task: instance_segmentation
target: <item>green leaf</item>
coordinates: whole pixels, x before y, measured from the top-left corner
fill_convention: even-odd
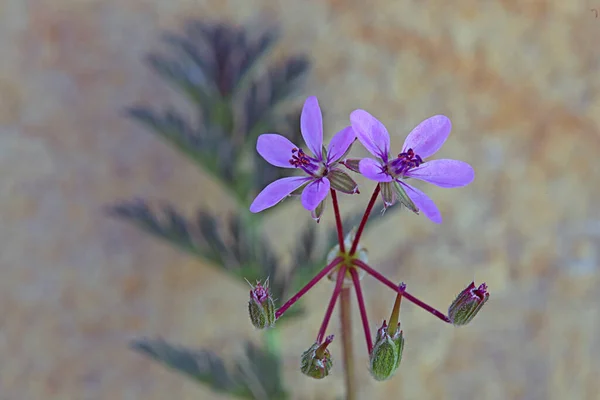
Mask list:
[[[233,394],[239,394],[244,392],[244,388],[242,384],[236,381],[234,376],[227,370],[222,359],[212,352],[207,350],[194,350],[170,344],[161,339],[149,339],[144,338],[133,340],[130,344],[131,349],[150,357],[174,370],[208,386],[215,391]],[[240,397],[253,398],[249,396],[242,396]]]
[[[196,255],[205,256],[202,250],[196,244],[191,234],[189,225],[181,215],[170,205],[164,205],[162,211],[162,215],[158,215],[153,212],[147,203],[141,200],[137,199],[128,202],[124,202],[116,204],[107,208],[107,213],[111,216],[123,219],[133,224],[139,228],[174,245],[183,250]]]
[[[168,110],[160,115],[145,107],[129,107],[126,111],[131,118],[140,122],[154,133],[180,151],[224,184],[226,189],[243,205],[247,204],[248,192],[239,192],[236,183],[237,179],[234,162],[238,157],[241,150],[240,145],[228,139],[219,126],[213,126],[196,129],[182,116],[174,110]]]
[[[262,58],[267,54],[279,37],[279,31],[276,27],[259,30],[230,25],[219,22],[190,21],[186,25],[185,36],[179,36],[176,41],[171,38],[171,42],[182,50],[192,60],[200,67],[206,77],[214,82],[217,90],[221,97],[226,98],[233,95]]]
[[[309,69],[310,63],[307,57],[301,55],[287,58],[281,63],[270,67],[266,73],[252,82],[249,88],[243,95],[241,102],[242,116],[243,114],[242,129],[245,134],[247,142],[253,143],[259,135],[269,129],[273,122],[274,114],[279,104],[290,97],[295,93]]]
[[[212,101],[214,101],[215,93],[214,85],[211,81],[207,81],[197,66],[192,65],[184,60],[174,60],[159,54],[149,54],[146,58],[147,64],[159,75],[172,84],[183,93],[202,110],[203,114],[207,115]]]
[[[284,400],[288,397],[282,385],[281,361],[277,355],[267,350],[248,342],[245,345],[245,357],[239,357],[233,364],[231,368],[227,368],[225,362],[213,352],[203,349],[197,350],[171,344],[162,339],[154,339],[143,338],[134,340],[129,344],[132,349],[151,358],[176,371],[190,377],[198,382],[206,385],[216,392],[227,393],[240,398],[267,400]]]
[[[247,342],[245,346],[246,358],[237,362],[235,368],[235,374],[236,380],[242,382],[247,391],[250,392],[255,399],[269,399],[286,400],[288,396],[282,385],[283,379],[281,367],[281,361],[278,355],[251,343]]]

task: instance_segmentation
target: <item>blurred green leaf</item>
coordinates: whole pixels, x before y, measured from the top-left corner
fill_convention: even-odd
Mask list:
[[[227,393],[240,398],[267,400],[287,400],[287,394],[282,386],[281,363],[278,356],[249,342],[245,343],[245,357],[241,357],[228,369],[223,360],[214,353],[208,350],[196,350],[170,344],[162,339],[151,339],[143,338],[134,340],[129,344],[132,349],[151,358],[176,371],[190,377],[198,382],[206,385],[216,392]]]
[[[149,339],[143,338],[134,340],[130,343],[130,347],[136,351],[152,358],[178,372],[186,375],[218,392],[224,392],[239,395],[245,392],[241,383],[236,381],[226,368],[224,362],[216,355],[212,352],[207,350],[193,350],[170,344],[162,339]],[[240,397],[252,398],[251,396],[242,396]]]
[[[243,119],[241,123],[247,142],[254,143],[258,135],[272,129],[274,124],[274,115],[280,103],[292,96],[298,89],[309,69],[310,64],[306,56],[298,55],[290,58],[268,68],[267,72],[253,81],[248,90],[242,94],[242,110]]]
[[[246,359],[237,361],[235,368],[236,376],[252,394],[257,399],[269,399],[286,400],[288,396],[282,385],[283,379],[281,371],[281,361],[278,355],[255,345],[248,341],[245,346]]]

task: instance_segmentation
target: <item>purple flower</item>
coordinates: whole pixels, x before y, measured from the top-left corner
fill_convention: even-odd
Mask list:
[[[257,144],[257,151],[264,159],[272,165],[283,168],[294,168],[301,169],[306,175],[282,178],[271,183],[261,191],[250,206],[250,211],[256,213],[272,207],[303,186],[301,201],[305,209],[314,212],[325,198],[331,188],[347,193],[357,193],[357,185],[347,174],[337,167],[356,138],[356,134],[350,126],[343,129],[333,137],[327,150],[323,145],[323,127],[321,111],[316,97],[312,96],[306,99],[301,115],[301,133],[312,155],[307,154],[300,148],[284,137],[278,134],[263,134],[258,137]]]
[[[421,210],[431,220],[436,223],[441,223],[442,219],[439,210],[431,199],[421,191],[404,182],[404,178],[413,178],[422,180],[444,188],[448,188],[466,186],[474,180],[474,172],[471,166],[463,161],[447,159],[442,159],[425,162],[423,160],[435,154],[442,146],[451,131],[451,121],[443,115],[436,115],[425,120],[412,130],[405,140],[401,153],[395,158],[390,155],[390,137],[384,125],[369,113],[360,109],[352,112],[350,116],[351,124],[359,140],[368,151],[379,159],[377,160],[366,158],[359,161],[358,168],[361,174],[370,179],[380,182],[382,196],[386,207],[392,205],[398,198],[404,204],[415,212]]]

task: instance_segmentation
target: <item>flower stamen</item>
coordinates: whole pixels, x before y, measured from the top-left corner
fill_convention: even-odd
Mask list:
[[[289,159],[290,164],[297,168],[303,167],[307,166],[311,164],[311,158],[305,154],[303,150],[297,148],[293,148],[292,151],[292,156],[290,160]]]
[[[417,155],[411,147],[405,152],[399,153],[396,159],[391,163],[395,174],[398,175],[403,175],[409,170],[420,166],[423,162],[422,158],[418,154]]]

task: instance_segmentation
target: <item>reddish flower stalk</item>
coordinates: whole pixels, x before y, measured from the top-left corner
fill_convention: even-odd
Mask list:
[[[370,214],[380,191],[380,187],[378,183],[373,193],[363,216],[358,229],[353,243],[351,249],[349,253],[350,256],[354,255],[358,245],[361,236],[367,221]]]
[[[361,268],[378,280],[395,291],[403,295],[406,299],[410,301],[447,323],[452,323],[446,315],[406,292],[407,291],[403,290],[396,285],[377,271],[366,264],[360,260],[354,259],[353,262],[357,267]]]
[[[275,315],[276,319],[277,319],[286,312],[289,307],[290,307],[296,302],[317,283],[325,276],[334,268],[343,261],[343,257],[337,257],[328,265],[322,270],[310,281],[303,288],[299,290],[297,294],[292,297],[282,306],[276,311]]]
[[[343,282],[346,273],[347,267],[343,265],[338,271],[338,273],[335,287],[327,309],[321,326],[316,339],[317,342],[321,342],[324,336],[334,308],[341,291]]]
[[[342,224],[341,217],[339,210],[339,207],[337,199],[337,195],[334,189],[331,189],[331,193],[336,223],[337,232],[340,251],[341,253],[345,253],[344,237]]]
[[[359,278],[358,273],[355,268],[351,268],[350,271],[355,289],[363,327],[365,335],[366,342],[368,350],[368,353],[371,353],[373,347],[372,342],[367,314],[366,309]]]

